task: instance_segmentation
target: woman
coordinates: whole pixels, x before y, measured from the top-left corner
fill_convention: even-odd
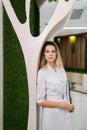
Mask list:
[[[42,51],[40,63],[40,68],[38,72],[37,81],[37,104],[38,106],[42,106],[41,125],[41,130],[69,130],[69,112],[73,112],[74,110],[74,105],[69,103],[69,96],[67,86],[67,79],[65,71],[63,67],[63,65],[59,49],[58,48],[54,42],[48,41],[44,44]]]

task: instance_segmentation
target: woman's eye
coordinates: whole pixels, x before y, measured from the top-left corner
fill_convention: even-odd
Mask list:
[[[54,50],[51,52],[56,53],[56,51]]]
[[[45,51],[45,53],[49,53],[49,51]]]
[[[44,52],[47,53],[56,53],[56,51],[54,50],[50,51],[48,50]]]

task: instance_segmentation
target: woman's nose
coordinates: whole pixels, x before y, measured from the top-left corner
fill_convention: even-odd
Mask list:
[[[52,55],[52,52],[50,52],[49,55]]]

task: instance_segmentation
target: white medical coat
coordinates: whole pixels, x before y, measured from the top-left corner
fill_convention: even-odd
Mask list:
[[[59,102],[60,101],[67,101],[68,103],[69,99],[69,94],[67,90],[68,90],[67,87],[67,79],[66,74],[64,68],[60,67],[62,68],[56,68],[57,70],[55,71],[48,65],[42,68],[38,71],[37,82],[37,101],[38,103],[44,101],[44,100],[55,101]],[[40,126],[41,126],[39,130],[69,130],[70,119],[69,112],[63,109],[58,108],[54,108],[42,107],[42,110],[40,114]]]

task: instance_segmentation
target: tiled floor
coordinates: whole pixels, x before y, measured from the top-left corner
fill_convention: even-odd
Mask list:
[[[79,93],[80,92],[71,91],[72,98],[73,102],[75,105],[75,111],[72,115],[71,113],[71,126],[70,130],[87,130],[87,94]]]

